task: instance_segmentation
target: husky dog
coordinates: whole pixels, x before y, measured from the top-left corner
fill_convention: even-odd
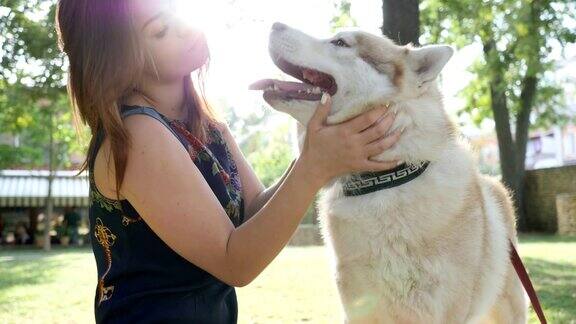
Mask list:
[[[318,206],[322,234],[331,256],[331,264],[342,304],[345,323],[526,323],[528,306],[526,296],[509,258],[509,240],[517,247],[516,218],[509,192],[497,179],[480,174],[467,143],[443,108],[442,97],[435,80],[453,54],[451,46],[433,45],[418,48],[397,45],[387,38],[356,30],[340,32],[330,39],[318,39],[281,23],[275,23],[270,34],[269,49],[273,61],[281,70],[303,82],[288,82],[268,79],[255,82],[250,89],[264,90],[264,99],[275,109],[293,116],[299,123],[300,149],[307,125],[324,91],[332,95],[332,110],[327,119],[328,124],[340,123],[378,105],[387,104],[398,114],[390,131],[406,128],[395,146],[372,158],[376,160],[401,160],[405,163],[393,170],[365,175],[344,175],[332,180],[322,188]]]

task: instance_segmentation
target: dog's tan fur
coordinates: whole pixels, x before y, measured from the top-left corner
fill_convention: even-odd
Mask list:
[[[390,53],[386,53],[378,52],[381,48],[380,44],[371,37],[373,35],[365,34],[356,35],[356,40],[359,45],[359,57],[361,58],[377,70],[390,75],[394,85],[399,88],[402,87],[402,82],[404,79],[404,75],[405,65],[402,59],[404,57],[408,54],[408,48],[396,50]]]
[[[522,319],[526,320],[526,313],[527,301],[525,297],[523,288],[513,267],[509,266],[506,273],[505,284],[497,300],[487,316],[483,319],[484,323],[513,323],[517,319]],[[507,231],[507,235],[512,241],[515,247],[517,247],[517,236],[515,210],[508,190],[498,181],[492,178],[486,178],[490,185],[494,196],[497,200],[499,205],[504,209],[504,219]]]
[[[357,263],[347,260],[334,237],[332,244],[336,254],[340,253],[340,264],[336,266],[337,283],[346,312],[347,323],[462,323],[465,318],[470,322],[485,323],[526,323],[526,314],[527,306],[524,292],[511,263],[507,265],[503,287],[488,314],[474,320],[468,317],[469,311],[478,291],[479,278],[490,268],[483,268],[482,259],[489,259],[490,252],[487,232],[488,230],[485,210],[478,203],[484,200],[480,186],[485,185],[503,209],[502,216],[506,226],[507,236],[517,245],[514,212],[507,189],[497,180],[491,177],[479,175],[467,189],[466,198],[460,210],[454,217],[457,222],[434,234],[433,238],[424,240],[418,245],[404,251],[415,257],[420,256],[433,257],[442,250],[451,249],[454,263],[468,264],[468,271],[459,273],[460,288],[450,297],[452,301],[439,318],[416,316],[413,310],[393,307],[394,301],[384,298],[376,304],[365,306],[364,300],[372,294],[366,292],[371,290],[372,282],[355,277],[358,271],[347,271],[351,263],[353,268]],[[350,221],[324,214],[323,224],[324,236],[329,236],[326,232],[341,233],[351,226]],[[480,247],[481,253],[477,259],[471,258],[467,247]],[[362,283],[369,284],[365,287]]]
[[[332,267],[342,302],[345,321],[351,323],[526,323],[527,301],[524,291],[509,259],[508,239],[517,245],[515,213],[508,190],[495,178],[480,174],[468,144],[443,108],[442,97],[434,80],[453,52],[447,47],[416,48],[396,45],[389,39],[358,31],[341,33],[333,38],[343,38],[350,46],[345,49],[324,48],[326,43],[290,28],[271,34],[271,54],[280,55],[296,64],[322,69],[337,80],[339,89],[333,100],[333,111],[327,119],[327,123],[338,123],[352,118],[376,105],[391,103],[397,115],[391,131],[404,127],[405,131],[396,145],[373,158],[380,160],[398,159],[411,163],[432,161],[426,171],[415,180],[393,188],[353,197],[343,196],[341,184],[348,176],[333,179],[323,188],[318,202],[321,230],[331,256]],[[272,107],[292,115],[302,124],[298,129],[302,141],[310,113],[305,110],[313,104],[303,102],[269,101]]]

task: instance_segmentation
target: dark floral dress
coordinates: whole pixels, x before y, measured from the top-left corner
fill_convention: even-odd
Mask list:
[[[96,262],[98,275],[94,303],[96,323],[236,323],[238,306],[234,287],[230,286],[183,258],[163,242],[148,226],[127,199],[117,200],[105,197],[96,188],[93,176],[94,158],[89,161],[90,197],[90,208],[89,212],[91,243]],[[185,147],[234,225],[239,226],[244,220],[244,203],[241,192],[241,184],[236,165],[221,132],[214,126],[210,126],[208,143],[203,143],[189,132],[181,121],[170,120],[151,107],[135,106],[123,106],[122,117],[134,114],[145,114],[163,123],[179,140]],[[99,130],[93,150],[97,151],[103,140],[103,132]],[[190,244],[194,244],[194,237],[190,237]]]

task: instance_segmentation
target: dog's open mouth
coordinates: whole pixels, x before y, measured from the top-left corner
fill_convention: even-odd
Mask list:
[[[283,81],[271,79],[265,79],[257,81],[248,87],[252,90],[264,90],[264,97],[268,99],[280,99],[289,100],[294,99],[315,101],[320,100],[322,96],[322,92],[326,92],[333,96],[337,91],[337,85],[335,79],[329,74],[310,68],[303,67],[295,65],[280,57],[276,57],[273,61],[282,71],[302,81],[303,82],[297,82]]]

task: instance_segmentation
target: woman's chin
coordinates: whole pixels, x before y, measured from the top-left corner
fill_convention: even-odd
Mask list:
[[[208,53],[204,53],[201,58],[197,55],[194,56],[194,61],[189,66],[187,70],[186,71],[187,74],[194,72],[206,64],[208,60]]]
[[[190,65],[189,72],[192,72],[205,65],[209,58],[209,49],[206,42],[202,41],[192,49],[188,51],[188,54],[186,60],[191,63]]]

